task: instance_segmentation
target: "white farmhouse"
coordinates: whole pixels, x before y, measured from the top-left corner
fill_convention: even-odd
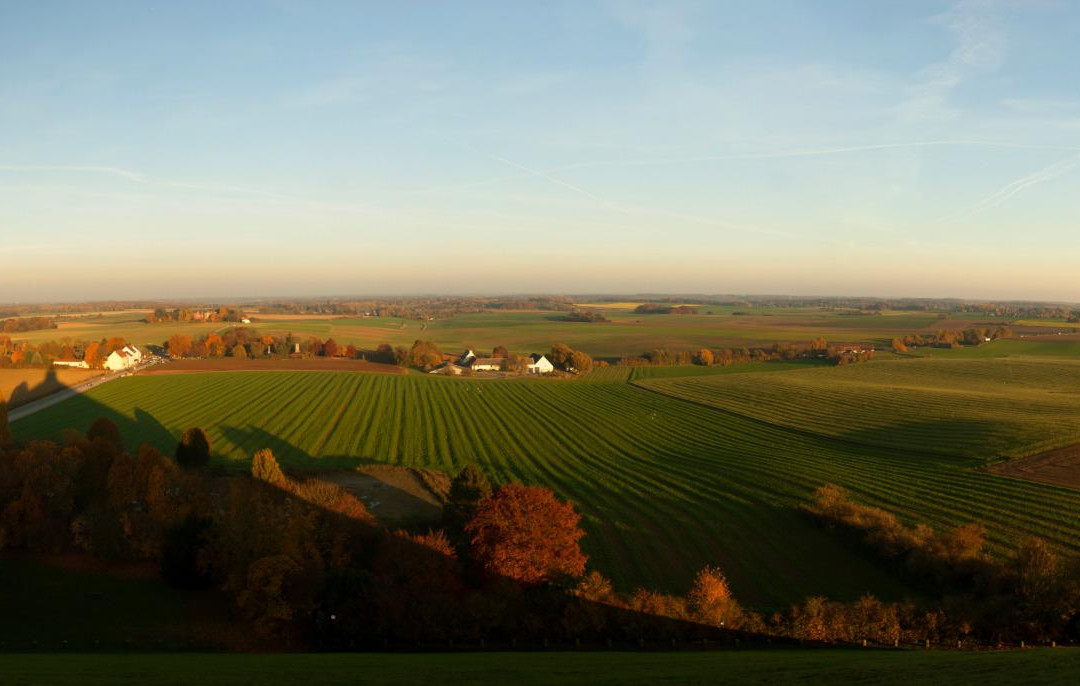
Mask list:
[[[121,349],[112,352],[105,361],[104,367],[111,371],[118,371],[134,367],[142,361],[142,352],[136,347],[132,345],[128,345]]]
[[[531,354],[529,362],[526,367],[528,373],[533,374],[548,374],[554,372],[554,366],[543,354]]]

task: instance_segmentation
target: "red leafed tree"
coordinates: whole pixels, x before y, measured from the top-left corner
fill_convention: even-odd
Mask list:
[[[542,487],[507,484],[499,488],[494,495],[480,502],[473,517],[465,527],[471,539],[473,557],[490,573],[510,578],[526,584],[539,584],[562,575],[579,576],[583,574],[587,558],[580,549],[579,540],[586,534],[579,526],[581,518],[571,503],[559,501],[551,490]]]

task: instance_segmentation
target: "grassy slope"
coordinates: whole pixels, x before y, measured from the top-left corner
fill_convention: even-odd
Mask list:
[[[548,380],[498,382],[425,377],[396,378],[330,373],[245,373],[121,379],[13,425],[19,436],[55,436],[66,426],[84,429],[101,413],[114,418],[132,445],[145,440],[169,451],[185,426],[208,427],[218,453],[239,468],[256,449],[270,446],[289,466],[339,466],[360,460],[453,469],[474,460],[496,479],[546,484],[580,505],[589,534],[584,544],[598,567],[626,588],[639,584],[682,592],[702,564],[720,563],[741,598],[763,607],[782,605],[816,592],[847,599],[868,591],[895,598],[904,591],[876,568],[846,552],[792,510],[822,483],[844,484],[865,500],[897,511],[907,518],[944,526],[979,519],[989,524],[996,544],[1010,544],[1023,534],[1038,533],[1060,547],[1080,547],[1075,519],[1080,510],[1080,492],[970,472],[977,461],[962,457],[965,440],[982,442],[983,432],[952,433],[958,456],[920,452],[917,431],[896,445],[848,442],[702,406],[734,383],[746,394],[794,379],[837,379],[920,365],[962,365],[919,359],[854,367],[641,382],[654,390],[684,394],[687,388],[705,387],[707,395],[692,402],[620,382],[617,373],[605,371],[611,382],[580,383]],[[1021,413],[1002,423],[1016,444],[1040,440],[1040,426]],[[948,436],[951,414],[928,427],[921,411],[909,419]],[[981,387],[981,377],[954,373],[949,382]],[[770,400],[777,408],[798,400],[798,394],[784,393]]]
[[[890,360],[840,368],[824,367],[810,371],[759,376],[732,376],[641,381],[647,388],[780,425],[873,446],[903,446],[915,452],[936,452],[993,462],[1080,441],[1080,361],[1025,359],[988,360],[955,358]]]
[[[935,651],[885,652],[850,650],[761,651],[677,653],[519,653],[457,654],[109,655],[8,655],[0,658],[0,672],[5,684],[27,686],[36,684],[94,686],[101,684],[201,684],[205,686],[240,683],[279,684],[439,684],[673,684],[725,683],[729,684],[784,683],[817,684],[868,683],[905,686],[924,684],[1073,684],[1080,665],[1080,652],[1076,649],[970,653]]]

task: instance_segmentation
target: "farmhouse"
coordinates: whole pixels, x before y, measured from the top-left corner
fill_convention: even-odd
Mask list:
[[[90,365],[84,360],[78,360],[72,358],[68,359],[57,359],[52,362],[53,366],[56,367],[77,368],[88,369]]]
[[[471,365],[473,361],[477,359],[476,354],[470,349],[464,352],[458,359],[457,365],[464,367],[467,367]]]
[[[548,374],[554,372],[554,365],[543,355],[534,353],[529,356],[530,361],[526,367],[529,374]]]
[[[128,345],[121,349],[111,353],[104,364],[105,368],[112,371],[118,371],[128,369],[137,365],[142,359],[142,352],[136,347],[132,345]]]
[[[500,371],[503,365],[504,359],[502,358],[488,357],[490,358],[475,358],[471,364],[471,368],[475,371]]]

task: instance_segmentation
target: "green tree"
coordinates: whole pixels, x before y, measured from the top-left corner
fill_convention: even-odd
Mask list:
[[[452,481],[443,514],[444,527],[451,540],[461,548],[465,545],[464,527],[474,516],[478,503],[490,497],[494,491],[488,478],[480,468],[472,464],[467,464]]]

